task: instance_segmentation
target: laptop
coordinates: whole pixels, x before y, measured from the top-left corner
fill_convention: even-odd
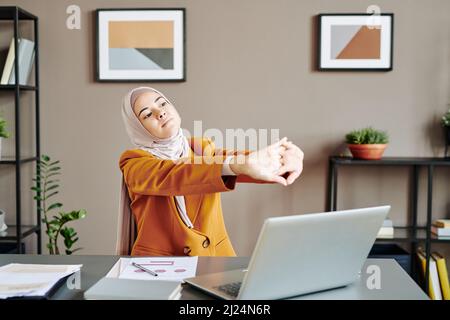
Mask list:
[[[391,207],[387,206],[373,207],[311,214],[276,217],[266,219],[261,230],[247,269],[243,269],[207,274],[186,279],[185,282],[194,287],[217,297],[229,300],[240,299],[282,299],[344,286],[348,285],[355,281],[374,243],[379,230]]]

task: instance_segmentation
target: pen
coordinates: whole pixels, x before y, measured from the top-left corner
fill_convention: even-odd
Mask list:
[[[134,262],[132,262],[132,265],[139,269],[148,273],[154,276],[158,276],[158,274],[138,264]]]

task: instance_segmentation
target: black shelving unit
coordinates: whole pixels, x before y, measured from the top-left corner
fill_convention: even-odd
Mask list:
[[[440,166],[446,166],[450,167],[450,158],[414,157],[386,157],[379,160],[361,160],[348,157],[331,156],[329,160],[328,195],[327,211],[337,211],[338,166],[403,166],[410,167],[412,176],[409,196],[411,211],[411,225],[400,227],[394,227],[394,236],[391,238],[378,238],[376,242],[386,242],[395,243],[400,242],[410,244],[411,252],[411,266],[413,267],[412,276],[418,281],[418,275],[415,267],[415,254],[419,243],[425,243],[426,263],[425,279],[423,290],[428,293],[429,269],[429,265],[431,253],[431,243],[450,243],[450,239],[440,238],[431,233],[432,215],[433,179],[434,168]],[[427,173],[427,199],[426,226],[417,226],[417,218],[419,175],[419,170],[426,167]]]
[[[14,166],[15,170],[15,198],[16,204],[15,208],[16,220],[16,225],[9,225],[7,230],[0,238],[0,242],[16,242],[16,253],[24,253],[22,243],[25,238],[33,234],[37,234],[37,253],[41,254],[41,233],[40,222],[39,201],[37,202],[36,215],[36,225],[22,225],[22,215],[21,178],[21,165],[30,162],[36,162],[36,169],[39,174],[39,168],[36,161],[40,158],[40,139],[39,96],[39,49],[38,26],[38,17],[17,6],[0,6],[0,20],[13,22],[15,45],[15,74],[16,84],[0,85],[0,91],[14,92],[15,108],[15,156],[11,158],[2,157],[0,161],[0,165]],[[19,21],[30,21],[33,25],[35,48],[34,64],[35,74],[34,85],[19,85],[19,76],[18,50],[19,46],[18,40],[19,38]],[[21,157],[20,146],[20,118],[21,106],[20,99],[22,91],[29,91],[34,92],[35,96],[35,156],[24,158]]]

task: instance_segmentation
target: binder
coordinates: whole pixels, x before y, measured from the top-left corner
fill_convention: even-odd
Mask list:
[[[439,279],[442,292],[443,299],[446,300],[450,300],[450,295],[449,280],[448,275],[445,258],[437,252],[433,252],[432,256],[436,262]]]
[[[19,41],[18,55],[19,59],[19,85],[26,85],[31,71],[34,59],[34,42],[30,40],[24,38],[20,38]],[[8,84],[16,84],[15,73],[15,62],[13,65]]]
[[[13,68],[15,55],[15,44],[14,37],[13,37],[10,43],[9,49],[5,63],[3,70],[2,75],[0,82],[1,85],[7,85],[9,80],[12,68]]]
[[[431,257],[430,255],[429,266],[428,292],[429,295],[432,300],[442,300],[442,296],[436,262],[432,255]],[[422,249],[419,249],[417,254],[421,263],[423,274],[425,280],[426,270],[426,256]]]

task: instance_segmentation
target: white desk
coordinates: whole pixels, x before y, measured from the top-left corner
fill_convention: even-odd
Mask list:
[[[300,296],[295,299],[361,299],[366,300],[381,299],[420,300],[428,298],[421,289],[397,263],[395,260],[385,259],[368,259],[363,269],[360,278],[354,283],[346,287]],[[81,275],[81,289],[70,289],[64,285],[60,287],[52,297],[52,299],[83,299],[83,293],[107,273],[118,259],[118,256],[84,256],[80,255],[70,256],[26,255],[0,255],[0,266],[10,263],[33,263],[64,264],[83,264]],[[198,261],[197,275],[241,268],[246,268],[249,261],[249,257],[200,257]],[[380,282],[381,288],[370,290],[365,283],[370,275],[365,272],[370,264],[380,267]],[[214,298],[194,288],[184,285],[181,299],[192,300],[212,299]]]

